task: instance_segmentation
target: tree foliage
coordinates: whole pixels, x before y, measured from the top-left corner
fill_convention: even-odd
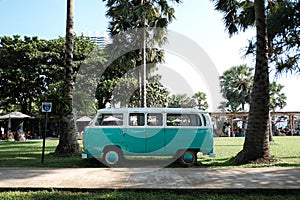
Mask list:
[[[208,108],[207,96],[206,95],[204,92],[197,92],[191,97],[190,97],[186,94],[178,94],[169,96],[168,103],[168,107],[175,108],[194,108],[202,110],[207,110]]]
[[[139,107],[139,96],[137,84],[137,79],[133,78],[119,78],[115,79],[110,79],[99,82],[98,88],[96,94],[97,99],[99,99],[99,96],[104,97],[106,93],[107,97],[102,99],[104,100],[102,102],[98,102],[99,105],[103,106],[103,108],[109,105],[112,107]],[[153,76],[148,80],[147,85],[147,107],[166,107],[168,101],[168,97],[169,93],[165,87],[160,83],[160,76]]]
[[[250,97],[251,89],[253,82],[253,68],[250,68],[245,65],[241,65],[239,66],[234,66],[224,72],[222,76],[220,76],[221,94],[222,92],[223,97],[227,100],[226,105],[232,112],[236,112],[240,110],[245,110],[245,104],[248,104],[250,101]]]
[[[268,28],[269,50],[269,54],[271,62],[275,65],[278,72],[280,73],[286,71],[300,71],[299,61],[300,59],[300,50],[299,46],[300,42],[300,1],[294,1],[290,0],[288,1],[279,1],[270,3],[270,10],[268,13]]]
[[[169,96],[168,107],[173,108],[191,108],[195,107],[195,101],[186,94],[177,94],[175,95],[176,94]]]
[[[208,102],[207,101],[207,95],[203,92],[198,92],[194,94],[192,98],[195,100],[196,104],[196,108],[200,109],[201,110],[207,110],[209,106]]]
[[[299,48],[300,38],[300,2],[291,0],[277,0],[273,1],[268,1],[266,8],[267,26],[268,32],[267,32],[269,52],[269,60],[276,68],[277,72],[298,71],[300,70],[299,66],[300,52]],[[224,15],[224,23],[230,35],[237,33],[240,31],[244,31],[248,28],[254,26],[255,22],[254,1],[252,0],[229,0],[231,1],[223,0],[212,0],[215,4],[215,9],[225,14]],[[256,44],[256,38],[250,39],[246,54],[255,54]]]
[[[285,87],[284,86],[280,84],[275,83],[277,82],[272,82],[270,85],[270,111],[276,112],[276,109],[280,109],[284,108],[287,104],[286,102],[287,98],[285,94],[281,92],[283,91],[281,90]]]
[[[222,102],[220,107],[222,110],[231,112],[246,111],[245,105],[250,104],[250,95],[252,91],[253,83],[253,68],[250,68],[245,65],[236,66],[232,67],[224,72],[222,76],[220,76],[220,80],[221,90],[223,97],[228,101]],[[270,110],[274,111],[276,109],[281,109],[286,105],[286,101],[287,97],[282,91],[284,86],[276,83],[275,81],[270,84]]]
[[[98,47],[93,45],[89,48],[85,48],[90,50],[88,54],[88,51],[83,62],[80,62],[80,67],[78,71],[75,75],[75,86],[74,84],[75,90],[73,96],[74,96],[73,101],[73,108],[76,114],[77,115],[82,116],[86,115],[87,116],[94,114],[97,109],[96,94],[97,86],[101,79],[101,75],[104,71],[104,64],[106,61],[106,57],[107,57],[102,49]],[[99,89],[98,93],[104,91]],[[107,94],[103,93],[103,97]],[[76,46],[76,39],[75,41],[75,48]],[[98,86],[101,88],[101,85]]]
[[[7,112],[12,111],[16,109],[22,112],[30,115],[38,113],[40,109],[41,102],[46,100],[56,102],[59,98],[51,92],[56,93],[61,86],[59,83],[63,78],[64,52],[64,45],[65,39],[61,37],[57,39],[48,40],[40,39],[37,37],[30,37],[24,36],[24,38],[17,36],[10,37],[6,36],[0,37],[0,88],[2,88],[0,95],[1,108]],[[78,71],[81,64],[90,51],[94,48],[94,44],[83,36],[75,38],[74,69],[74,74]]]
[[[147,67],[146,78],[150,80],[151,74],[155,69],[155,64],[163,62],[163,51],[152,46],[163,44],[166,40],[166,34],[165,29],[170,22],[175,18],[174,13],[174,9],[168,2],[179,3],[179,0],[172,0],[168,1],[164,0],[131,0],[127,1],[113,0],[102,0],[105,2],[108,9],[106,15],[110,19],[109,26],[110,35],[112,36],[112,43],[107,46],[106,51],[108,55],[112,56],[107,60],[111,61],[105,72],[101,81],[106,82],[105,85],[109,82],[113,83],[113,81],[122,78],[135,78],[137,81],[138,94],[137,96],[140,107],[143,103],[142,96],[143,85],[146,85],[146,90],[152,84],[143,83],[144,78],[142,73],[143,55],[143,51],[146,50],[146,59]],[[102,88],[98,87],[103,92],[97,91],[99,107],[104,107],[106,103],[110,101],[112,97],[111,92],[102,90]],[[142,44],[146,41],[147,48]],[[106,96],[101,94],[108,94]]]
[[[0,94],[1,96],[1,103],[4,110],[9,111],[12,105],[17,105],[22,113],[32,114],[34,104],[39,98],[43,94],[47,91],[47,87],[51,83],[59,79],[61,72],[60,64],[61,52],[56,51],[58,47],[57,41],[51,40],[52,41],[41,40],[36,37],[25,37],[22,40],[20,36],[7,37],[9,36],[0,37],[1,42],[0,45],[0,71],[1,69],[0,78],[1,76],[0,83],[2,89]],[[55,45],[57,48],[52,49]]]

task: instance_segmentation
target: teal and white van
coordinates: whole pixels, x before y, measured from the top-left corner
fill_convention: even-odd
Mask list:
[[[99,110],[94,118],[87,127],[85,127],[83,139],[84,149],[82,156],[84,158],[93,157],[98,158],[102,158],[106,165],[110,166],[114,166],[127,156],[173,156],[177,159],[184,165],[194,165],[197,160],[197,153],[201,152],[205,155],[214,156],[213,141],[213,134],[211,121],[208,112],[195,109],[177,108],[110,108]]]

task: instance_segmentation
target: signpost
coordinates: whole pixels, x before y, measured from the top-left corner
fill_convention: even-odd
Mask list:
[[[48,113],[52,111],[52,103],[50,102],[43,102],[42,105],[42,112],[43,112],[47,113],[45,115],[45,130],[43,136],[43,141],[42,154],[42,158],[41,162],[43,165],[44,161],[44,157],[45,147],[46,133],[47,129],[48,117]]]

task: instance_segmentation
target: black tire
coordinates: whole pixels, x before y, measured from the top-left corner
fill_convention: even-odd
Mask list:
[[[117,166],[120,162],[122,160],[123,156],[121,149],[117,147],[111,146],[113,147],[109,147],[105,149],[103,156],[103,158],[105,165],[112,167],[113,167]]]
[[[195,165],[195,164],[197,160],[197,155],[195,154],[198,154],[194,151],[190,150],[186,150],[186,151],[182,153],[182,154],[179,158],[178,160],[181,165],[186,166],[191,166]]]

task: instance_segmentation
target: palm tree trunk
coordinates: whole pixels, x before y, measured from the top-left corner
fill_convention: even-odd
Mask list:
[[[74,19],[73,21],[74,15],[74,0],[67,0],[67,15],[66,36],[66,40],[65,63],[65,77],[64,88],[63,88],[65,96],[66,101],[64,110],[63,115],[61,119],[60,126],[60,131],[61,129],[59,143],[56,149],[56,155],[71,155],[81,153],[81,149],[77,141],[76,134],[76,128],[75,117],[73,111],[73,92],[74,88],[73,87],[74,83],[73,78],[73,65],[72,67],[73,59],[74,33]]]
[[[269,93],[269,83],[268,60],[267,51],[268,53],[267,42],[266,15],[265,14],[265,4],[263,0],[255,0],[255,16],[257,32],[257,39],[256,60],[253,89],[251,95],[248,127],[243,150],[235,157],[234,161],[241,164],[248,163],[252,161],[261,162],[270,161],[269,136],[269,100],[270,102]]]

